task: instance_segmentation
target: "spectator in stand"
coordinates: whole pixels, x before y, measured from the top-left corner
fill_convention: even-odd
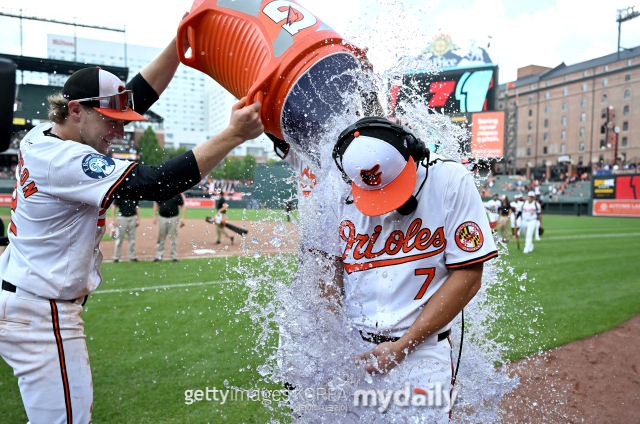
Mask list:
[[[494,184],[494,180],[493,178],[489,178],[489,188],[493,188]]]

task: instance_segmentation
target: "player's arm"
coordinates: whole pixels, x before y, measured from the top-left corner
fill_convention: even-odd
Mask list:
[[[136,223],[136,227],[138,227],[140,223],[140,209],[139,205],[136,205],[136,217],[137,215]]]
[[[257,102],[245,108],[245,98],[232,106],[232,116],[228,127],[220,133],[194,149],[167,161],[157,166],[151,166],[132,164],[111,187],[107,192],[102,203],[107,208],[114,198],[158,201],[167,200],[189,189],[200,182],[216,166],[222,161],[231,150],[246,141],[258,137],[264,130],[259,114],[261,103]]]

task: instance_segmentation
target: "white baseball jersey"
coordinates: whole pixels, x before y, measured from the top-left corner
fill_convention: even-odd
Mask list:
[[[502,206],[502,202],[498,199],[499,200],[495,200],[491,199],[485,203],[487,209],[491,212],[496,214],[498,213],[498,209]]]
[[[510,206],[514,209],[515,213],[521,212],[522,211],[522,207],[524,203],[523,201],[512,201],[510,204]]]
[[[108,197],[136,164],[107,157],[88,146],[74,141],[63,140],[50,133],[53,124],[42,124],[31,130],[21,142],[17,172],[17,180],[11,208],[11,221],[8,232],[10,243],[0,259],[0,277],[27,292],[49,299],[73,300],[93,292],[101,284],[100,266],[103,258],[98,245],[104,233]]]
[[[535,201],[531,202],[531,203],[527,200],[522,207],[522,218],[524,222],[527,222],[536,220],[538,216],[541,212],[541,207],[539,203]]]
[[[345,293],[344,305],[350,318],[365,331],[398,337],[403,335],[415,321],[426,303],[448,278],[452,269],[482,262],[498,256],[482,201],[470,173],[460,164],[449,162],[438,162],[429,167],[428,179],[418,197],[418,208],[406,217],[394,211],[378,217],[369,217],[359,212],[354,204],[341,203],[333,206],[335,210],[337,236],[318,249],[342,259],[344,265],[343,277]],[[425,167],[419,166],[415,194],[425,178]],[[442,157],[432,154],[431,161]]]

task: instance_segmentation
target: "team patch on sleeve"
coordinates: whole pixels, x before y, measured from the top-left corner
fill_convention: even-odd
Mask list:
[[[462,224],[457,228],[455,235],[456,243],[461,250],[468,252],[474,252],[479,250],[483,245],[484,240],[482,232],[480,228],[476,223],[470,221]]]
[[[96,179],[102,179],[107,177],[115,171],[116,167],[114,160],[106,156],[96,153],[92,153],[85,156],[82,161],[82,168],[85,174],[91,178]]]

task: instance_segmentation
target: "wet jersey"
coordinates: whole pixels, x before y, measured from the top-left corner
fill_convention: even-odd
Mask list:
[[[27,292],[49,299],[75,299],[93,292],[101,284],[100,266],[103,258],[98,245],[104,233],[109,194],[121,183],[136,164],[128,161],[113,159],[99,153],[89,146],[73,141],[63,140],[50,133],[53,124],[41,124],[30,131],[22,140],[19,152],[19,161],[16,173],[17,179],[11,206],[11,220],[8,232],[10,243],[0,259],[0,277]]]
[[[541,212],[541,207],[539,203],[535,201],[530,203],[531,202],[525,201],[522,207],[522,219],[526,222],[536,220],[538,216]]]
[[[343,260],[344,303],[347,313],[353,321],[365,331],[398,337],[402,336],[416,320],[424,306],[450,275],[449,270],[486,261],[498,255],[483,203],[470,173],[459,163],[437,161],[439,156],[432,154],[428,177],[418,197],[418,207],[411,215],[404,216],[394,211],[378,217],[370,217],[359,212],[354,204],[340,203],[332,206],[335,212],[337,236],[326,245],[318,248]],[[420,164],[414,196],[425,178],[425,168]]]

